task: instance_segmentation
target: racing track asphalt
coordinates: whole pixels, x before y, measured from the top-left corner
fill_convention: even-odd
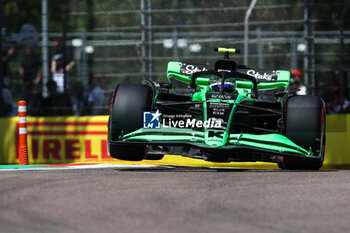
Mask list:
[[[270,233],[277,232],[350,232],[350,171],[290,172],[275,170],[211,170],[199,168],[178,168],[167,170],[122,170],[107,168],[105,169],[37,171],[0,172],[0,232],[131,232],[266,232]]]

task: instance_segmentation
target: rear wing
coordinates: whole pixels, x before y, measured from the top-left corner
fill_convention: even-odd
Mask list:
[[[287,88],[289,84],[290,80],[290,72],[281,70],[274,70],[249,68],[247,69],[237,69],[238,72],[244,73],[254,77],[258,82],[258,89],[274,89],[282,87]],[[208,70],[213,69],[210,65],[192,64],[182,62],[169,61],[167,69],[167,77],[170,83],[172,77],[178,81],[184,82],[189,84],[191,80],[190,76],[194,73]],[[252,83],[248,81],[240,81],[238,85],[242,88],[252,88]],[[197,84],[202,85],[207,85],[207,78],[198,79]]]

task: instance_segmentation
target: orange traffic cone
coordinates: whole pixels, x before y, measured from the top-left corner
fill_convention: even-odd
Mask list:
[[[19,123],[19,165],[28,165],[28,158],[27,139],[27,118],[26,101],[19,101],[18,105]]]

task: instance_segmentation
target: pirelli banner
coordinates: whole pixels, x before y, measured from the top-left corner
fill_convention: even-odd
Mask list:
[[[92,117],[28,117],[27,129],[28,135],[28,151],[30,164],[63,163],[98,161],[112,160],[107,151],[107,126],[108,116],[96,116]],[[5,164],[14,164],[18,163],[18,117],[11,118],[0,118],[0,131],[3,138],[0,143],[1,149],[0,163]]]
[[[28,142],[29,164],[72,163],[113,163],[119,162],[109,156],[107,150],[107,126],[108,116],[94,116],[92,117],[28,117]],[[326,148],[326,160],[323,168],[350,168],[350,114],[340,114],[338,115],[328,115],[326,119],[327,123]],[[18,164],[18,117],[0,118],[0,132],[1,136],[0,145],[0,164]],[[196,159],[183,159],[177,156],[166,156],[160,164],[192,166],[190,165],[200,166],[206,163]],[[224,163],[228,166],[239,165],[244,163]]]

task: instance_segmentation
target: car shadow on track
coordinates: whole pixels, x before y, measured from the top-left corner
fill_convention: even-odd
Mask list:
[[[145,167],[138,168],[132,167],[134,168],[118,168],[114,170],[118,171],[122,171],[147,172],[292,172],[290,173],[299,172],[311,172],[315,173],[334,172],[339,171],[337,170],[293,170],[271,169],[253,169],[243,168],[245,169],[239,168],[221,168],[201,167],[197,167],[165,166],[156,166],[158,167],[143,168]]]

